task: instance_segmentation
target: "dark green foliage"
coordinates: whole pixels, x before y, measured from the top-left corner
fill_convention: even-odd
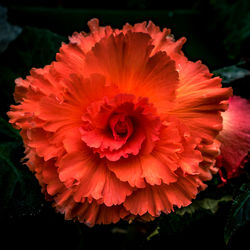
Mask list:
[[[9,45],[8,49],[0,55],[0,84],[1,88],[0,111],[0,116],[1,116],[7,119],[6,113],[9,109],[9,104],[14,103],[13,96],[15,84],[14,81],[17,77],[25,77],[28,75],[31,68],[36,68],[43,67],[47,64],[51,63],[55,58],[56,53],[58,52],[62,42],[67,40],[66,38],[51,32],[49,30],[33,28],[29,27],[25,27],[19,37]]]
[[[245,58],[249,58],[250,54],[249,46],[250,40],[250,1],[246,0],[240,0],[236,1],[228,0],[211,0],[210,2],[217,15],[216,16],[217,22],[217,26],[221,31],[224,38],[223,42],[228,54],[228,58],[236,59],[234,58],[240,59],[241,57]]]
[[[225,230],[224,236],[226,243],[230,243],[229,242],[234,233],[242,227],[246,225],[250,222],[250,182],[242,185],[236,195],[230,211],[226,225]]]
[[[26,166],[21,163],[21,159],[24,157],[23,150],[22,141],[18,131],[14,129],[7,121],[8,119],[6,113],[9,109],[10,104],[14,103],[12,95],[14,91],[14,80],[18,77],[25,77],[29,72],[32,67],[42,67],[54,60],[57,53],[62,42],[67,39],[44,29],[25,27],[19,37],[9,45],[8,49],[0,55],[0,84],[1,88],[0,123],[0,198],[0,219],[17,218],[27,215],[39,213],[44,202],[44,198],[40,191],[40,188],[34,174],[30,172]]]
[[[37,213],[40,207],[43,200],[38,184],[34,176],[21,162],[21,158],[25,157],[24,156],[23,151],[22,141],[18,131],[12,128],[10,124],[6,121],[0,117],[0,135],[1,139],[0,146],[0,198],[0,221],[8,219],[15,217],[16,218],[32,213]]]
[[[137,9],[129,10],[124,9],[123,7],[117,10],[108,9],[104,11],[103,9],[95,7],[94,9],[81,8],[77,9],[65,8],[54,8],[14,6],[11,6],[9,10],[9,18],[12,23],[17,23],[23,26],[27,25],[31,26],[47,28],[55,32],[66,36],[70,35],[75,31],[79,32],[82,31],[88,32],[89,30],[87,24],[89,20],[95,17],[99,19],[102,26],[109,25],[115,28],[121,28],[127,22],[131,24],[150,20],[162,28],[166,27],[171,29],[176,39],[178,39],[183,36],[187,38],[187,42],[184,46],[184,51],[190,60],[201,60],[212,69],[219,68],[225,64],[225,57],[223,49],[215,38],[213,33],[208,33],[207,28],[204,28],[211,24],[207,22],[201,12],[195,8],[191,9],[164,9],[160,8],[161,4],[157,10],[151,8],[141,11]],[[126,3],[121,2],[123,6]]]
[[[21,178],[21,172],[17,169],[13,160],[16,156],[12,154],[17,150],[18,146],[19,148],[22,144],[22,140],[21,142],[20,137],[18,134],[4,119],[0,118],[0,134],[1,138],[0,147],[0,198],[1,196],[0,203],[0,207],[1,211],[7,209],[9,203],[12,198],[15,189],[17,184]]]
[[[232,66],[225,67],[221,69],[213,71],[214,75],[216,76],[220,76],[222,79],[223,84],[231,84],[236,81],[244,78],[250,76],[250,71],[246,69],[236,65],[232,65]]]

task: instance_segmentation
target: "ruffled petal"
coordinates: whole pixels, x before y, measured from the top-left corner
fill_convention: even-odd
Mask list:
[[[43,157],[45,161],[46,161],[52,158],[61,156],[63,154],[64,150],[63,146],[60,141],[56,143],[55,142],[55,141],[53,136],[55,136],[49,132],[45,131],[42,129],[37,128],[37,129],[28,130],[27,132],[23,131],[21,132],[24,139],[29,147],[34,148],[38,156]]]
[[[133,26],[125,25],[124,30],[125,33],[131,30],[139,30],[144,33],[149,34],[153,39],[153,44],[155,45],[154,52],[155,56],[160,51],[165,51],[170,58],[175,61],[176,69],[179,75],[179,82],[176,91],[176,105],[174,109],[170,111],[183,120],[185,124],[189,126],[194,134],[209,141],[213,140],[221,129],[221,120],[219,111],[226,111],[227,106],[223,101],[228,99],[232,94],[231,88],[221,88],[221,81],[219,77],[211,78],[212,76],[207,67],[199,61],[195,62],[188,61],[181,50],[183,45],[186,41],[186,38],[182,38],[176,41],[174,39],[170,34],[170,30],[166,29],[161,30],[150,21],[146,27],[146,22]],[[208,119],[205,118],[209,115]]]
[[[153,149],[156,141],[159,140],[159,132],[161,124],[160,118],[156,115],[156,111],[152,104],[149,104],[147,98],[140,98],[137,101],[134,96],[130,94],[120,94],[109,99],[105,97],[102,101],[93,102],[87,109],[87,112],[82,116],[83,124],[80,129],[82,140],[103,158],[105,157],[111,161],[117,161],[122,157],[126,158],[130,155],[137,155],[141,150],[143,154],[150,153]],[[116,136],[113,131],[113,127],[112,122],[119,117],[123,117],[130,123],[131,131],[121,138]]]
[[[144,189],[139,189],[126,199],[124,206],[127,210],[133,214],[138,215],[142,215],[148,213],[154,216],[158,216],[162,213],[160,212],[169,213],[174,210],[174,206],[180,207],[189,205],[196,195],[198,191],[197,184],[193,176],[182,177],[180,176],[177,182],[173,183],[169,185],[163,184],[165,185],[157,186],[158,185],[153,186],[147,185]]]
[[[129,196],[132,192],[133,190],[130,185],[126,182],[122,182],[116,177],[114,173],[108,170],[107,169],[106,178],[106,179],[102,194],[103,198],[97,202],[102,203],[102,202],[107,206],[109,207],[113,205],[118,205],[122,204],[125,200],[127,196]]]
[[[72,200],[68,200],[66,204],[68,204],[66,206],[56,207],[61,213],[65,213],[65,219],[69,220],[70,219],[78,219],[79,221],[84,223],[90,227],[94,226],[96,224],[105,224],[116,223],[122,218],[123,218],[128,215],[128,213],[124,208],[123,206],[114,206],[108,207],[104,205],[101,205],[94,201],[90,202],[86,201],[82,203],[76,203]]]
[[[142,177],[144,177],[147,183],[151,185],[159,185],[162,183],[169,184],[177,181],[177,175],[169,169],[169,167],[152,155],[144,155],[146,156],[141,156],[139,157],[141,164],[143,172]]]
[[[65,189],[65,187],[58,177],[57,168],[55,167],[55,163],[52,159],[52,161],[46,163],[43,168],[42,171],[42,180],[46,185],[46,189],[47,193],[51,196],[53,196],[61,192]]]
[[[167,168],[173,172],[179,168],[181,168],[184,173],[191,174],[199,174],[199,164],[203,159],[200,150],[197,148],[200,142],[192,137],[188,128],[182,124],[179,120],[174,118],[170,116],[163,124],[161,128],[160,135],[161,139],[157,142],[153,152],[154,156],[167,166]],[[168,181],[164,183],[169,184]]]
[[[104,204],[108,206],[120,204],[125,200],[126,196],[131,195],[132,190],[128,183],[122,182],[118,179],[115,176],[112,172],[110,172],[105,164],[106,163],[90,153],[89,149],[83,149],[81,154],[78,152],[71,153],[66,155],[58,164],[58,171],[60,180],[69,188],[72,187],[74,191],[73,197],[76,202],[80,202],[86,198],[93,198]]]
[[[127,159],[123,159],[123,158],[118,161],[115,162],[107,161],[107,164],[110,170],[114,172],[117,177],[118,178],[122,181],[126,181],[133,187],[144,188],[145,186],[145,182],[142,176],[143,171],[142,168],[140,160],[137,156],[132,156]]]
[[[121,92],[135,95],[138,97],[149,96],[149,102],[155,104],[159,113],[165,112],[170,109],[175,98],[175,92],[178,82],[178,74],[175,68],[175,63],[167,56],[165,52],[160,52],[151,57],[150,56],[153,47],[151,38],[148,34],[128,32],[125,35],[121,33],[115,36],[113,35],[106,39],[101,40],[86,57],[86,74],[90,74],[92,72],[97,72],[106,76],[107,78],[107,82],[117,85]]]
[[[152,155],[141,155],[143,156],[131,157],[127,159],[122,159],[116,162],[107,162],[108,165],[111,171],[113,171],[119,179],[123,181],[127,181],[131,186],[135,186],[141,188],[145,187],[145,183],[146,182],[152,185],[159,185],[163,182],[168,184],[177,180],[176,175],[170,170],[168,166]]]
[[[54,132],[57,131],[60,127],[65,126],[72,124],[77,125],[80,127],[83,122],[81,118],[83,114],[83,110],[86,109],[90,102],[95,101],[102,98],[103,94],[108,96],[113,94],[116,90],[113,88],[108,87],[107,89],[105,86],[105,81],[103,77],[97,75],[93,75],[88,79],[81,78],[78,76],[71,76],[71,80],[67,82],[67,87],[65,95],[62,101],[54,95],[41,98],[40,103],[40,109],[39,118],[47,122],[43,126],[46,130]]]
[[[101,158],[107,157],[106,158],[110,161],[114,161],[114,162],[120,159],[121,157],[126,158],[127,158],[132,155],[136,155],[140,152],[142,144],[145,140],[146,137],[145,136],[143,132],[144,131],[139,130],[137,131],[135,131],[135,135],[125,144],[119,149],[110,151],[111,150],[96,150],[96,152],[98,152]],[[114,143],[110,143],[112,144],[107,144],[114,146]]]
[[[188,61],[181,50],[183,43],[184,45],[185,40],[178,40],[177,42],[169,41],[169,48],[165,48],[167,53],[169,54],[172,59],[176,61],[176,65],[179,75],[179,84],[176,93],[176,106],[171,112],[184,122],[183,123],[190,128],[192,135],[202,139],[209,143],[212,143],[215,137],[222,128],[222,119],[219,111],[224,111],[228,108],[225,101],[232,95],[232,88],[221,88],[221,80],[219,77],[211,78],[212,76],[207,67],[199,61],[194,63],[195,62]]]
[[[71,44],[74,44],[78,46],[83,53],[84,54],[88,53],[95,45],[97,43],[102,39],[106,37],[108,37],[114,32],[112,28],[108,26],[103,27],[99,26],[99,20],[95,18],[92,18],[88,23],[89,28],[91,32],[87,34],[88,33],[83,32],[77,33],[79,32],[74,32],[72,36],[70,37],[69,38]]]

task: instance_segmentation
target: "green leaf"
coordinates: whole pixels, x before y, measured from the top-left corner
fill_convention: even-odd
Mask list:
[[[1,139],[0,146],[0,213],[0,219],[4,219],[9,216],[13,217],[17,217],[22,216],[28,213],[29,214],[34,213],[33,211],[37,209],[38,212],[43,200],[43,198],[41,194],[39,185],[33,175],[28,169],[28,168],[21,163],[21,159],[24,157],[23,153],[24,149],[22,145],[23,143],[19,134],[19,131],[14,129],[7,121],[0,117],[0,135]]]
[[[0,198],[1,209],[6,209],[11,198],[12,198],[17,182],[21,180],[21,175],[20,171],[16,168],[12,160],[11,159],[11,154],[20,144],[16,142],[10,142],[6,143],[1,143],[0,146],[0,194],[1,200]]]
[[[181,208],[176,211],[176,213],[182,216],[187,213],[188,214],[192,214],[200,210],[200,209],[204,209],[209,211],[214,214],[215,213],[217,212],[219,208],[219,204],[223,202],[231,202],[232,200],[232,196],[228,195],[226,195],[219,199],[217,199],[205,198],[201,200],[197,200],[193,201],[193,203],[186,207]]]
[[[245,225],[250,221],[250,183],[246,183],[241,186],[239,194],[236,196],[232,205],[230,213],[226,224],[224,234],[224,238],[227,245],[236,231]]]
[[[48,30],[28,27],[24,27],[22,32],[17,39],[10,43],[8,47],[0,56],[0,86],[1,90],[0,107],[0,136],[1,140],[0,147],[0,193],[1,197],[0,202],[0,217],[4,219],[7,214],[12,217],[18,217],[27,214],[34,214],[40,211],[43,204],[44,198],[40,191],[40,187],[33,173],[30,172],[27,167],[20,162],[24,156],[23,151],[22,141],[18,131],[12,128],[12,126],[7,122],[8,118],[6,114],[11,104],[14,103],[13,94],[15,86],[14,80],[19,77],[26,77],[29,73],[30,69],[34,67],[39,68],[51,63],[54,60],[62,42],[67,40],[66,38]]]
[[[0,197],[1,195],[0,204],[0,219],[3,219],[9,216],[16,218],[22,216],[29,214],[29,215],[39,213],[43,204],[44,197],[41,193],[39,184],[33,174],[28,170],[27,166],[23,165],[20,160],[23,156],[23,149],[21,141],[14,141],[10,142],[0,143]]]
[[[230,66],[222,68],[218,70],[213,71],[213,74],[214,72],[215,76],[219,76],[222,77],[222,82],[226,84],[230,84],[235,81],[243,78],[247,76],[250,76],[250,71],[246,69],[240,67],[236,65],[232,65],[234,66]]]
[[[221,1],[211,0],[210,2],[217,13],[215,13],[214,21],[217,25],[217,29],[221,31],[224,42],[224,46],[227,51],[228,57],[232,59],[238,58],[242,56],[248,59],[249,55],[249,51],[248,46],[249,48],[250,34],[250,12],[249,14],[250,2],[247,0],[235,1],[225,0]]]
[[[21,175],[20,171],[16,167],[13,161],[15,155],[14,152],[20,147],[22,143],[21,138],[18,131],[12,128],[10,124],[2,118],[0,116],[0,135],[1,139],[0,148],[0,197],[1,197],[0,201],[1,207],[0,205],[1,211],[7,208],[9,203],[14,193],[17,184],[21,179]]]
[[[18,130],[14,129],[11,125],[10,123],[9,123],[1,117],[0,118],[0,132],[1,140],[2,142],[8,140],[6,141],[13,140],[21,140],[21,138]]]

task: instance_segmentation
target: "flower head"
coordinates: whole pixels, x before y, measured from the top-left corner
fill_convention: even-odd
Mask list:
[[[189,205],[199,191],[206,187],[203,181],[210,180],[216,169],[214,165],[219,152],[220,143],[215,139],[222,127],[221,113],[227,109],[227,100],[232,94],[231,88],[221,88],[221,80],[218,76],[213,78],[207,67],[200,62],[190,62],[180,49],[187,39],[174,40],[168,29],[161,30],[151,22],[138,23],[133,26],[127,24],[120,30],[109,27],[100,27],[97,19],[92,19],[89,23],[90,33],[74,33],[68,44],[63,44],[54,62],[42,69],[32,69],[26,79],[16,79],[15,99],[18,105],[12,105],[9,112],[10,122],[21,131],[26,150],[27,166],[35,173],[44,193],[54,201],[54,207],[65,215],[65,219],[76,219],[89,225],[114,223],[123,218],[132,218],[139,217],[147,219],[159,216],[161,212],[170,213],[174,208]]]

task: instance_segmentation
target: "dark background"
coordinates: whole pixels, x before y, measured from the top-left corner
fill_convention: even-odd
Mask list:
[[[196,209],[191,215],[187,213],[182,216],[177,214],[164,215],[152,222],[145,223],[139,221],[129,224],[124,220],[115,225],[96,226],[91,228],[77,222],[65,221],[62,215],[56,213],[49,202],[45,201],[35,177],[19,162],[23,155],[23,149],[19,134],[8,125],[6,113],[10,104],[14,102],[12,96],[14,89],[14,79],[18,77],[25,77],[32,67],[43,67],[54,59],[62,41],[68,42],[67,38],[75,31],[88,31],[87,21],[95,17],[99,18],[101,26],[110,25],[116,28],[121,28],[127,21],[131,24],[138,22],[151,20],[161,27],[171,28],[176,39],[184,36],[188,39],[183,50],[189,59],[194,61],[201,60],[214,72],[222,76],[224,86],[233,86],[235,94],[249,99],[249,92],[247,88],[250,80],[249,74],[250,54],[250,1],[213,0],[165,1],[155,0],[105,1],[27,0],[1,0],[0,4],[8,9],[8,22],[22,28],[21,34],[9,44],[8,48],[0,54],[0,91],[1,98],[0,113],[1,117],[0,133],[1,137],[0,152],[0,225],[3,231],[0,235],[2,244],[1,249],[21,248],[26,249],[95,249],[101,248],[116,249],[160,249],[183,248],[250,249],[248,244],[250,210],[249,175],[249,165],[247,165],[241,176],[228,182],[225,186],[218,188],[221,180],[217,174],[209,184],[209,188],[197,197],[198,202],[208,198],[219,201],[226,195],[233,196],[233,201],[221,201],[217,210],[213,212],[209,206]],[[148,238],[155,231],[155,235]]]

